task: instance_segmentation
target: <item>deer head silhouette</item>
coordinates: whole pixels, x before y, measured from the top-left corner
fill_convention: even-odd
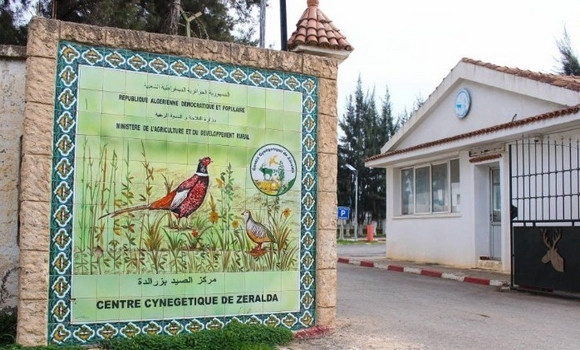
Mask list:
[[[541,229],[540,231],[542,234],[544,244],[548,247],[548,250],[541,260],[545,264],[551,262],[552,266],[556,271],[560,272],[564,272],[564,259],[560,255],[556,246],[561,238],[562,234],[561,229],[557,229],[555,235],[550,239],[547,229]]]

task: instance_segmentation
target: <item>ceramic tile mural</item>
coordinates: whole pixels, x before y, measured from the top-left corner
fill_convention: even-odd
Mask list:
[[[56,84],[52,186],[49,315],[49,343],[92,343],[110,337],[129,337],[140,333],[169,335],[221,327],[232,320],[299,329],[314,325],[314,271],[316,212],[316,161],[317,79],[313,77],[172,56],[60,42]]]

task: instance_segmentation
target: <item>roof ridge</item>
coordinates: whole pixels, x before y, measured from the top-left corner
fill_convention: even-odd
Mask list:
[[[550,73],[545,73],[504,66],[502,66],[465,57],[463,57],[460,61],[467,63],[509,74],[530,79],[555,86],[565,88],[571,90],[580,92],[580,76],[561,75]]]
[[[570,107],[525,118],[515,121],[513,121],[460,134],[420,144],[406,148],[390,151],[367,158],[365,162],[388,157],[394,155],[409,152],[434,146],[477,136],[484,134],[488,134],[502,130],[509,129],[536,122],[559,117],[580,112],[580,104]]]
[[[321,11],[318,7],[319,0],[307,0],[308,7],[304,11],[296,25],[296,29],[288,40],[288,48],[292,49],[300,45],[305,45],[339,50],[350,51],[354,49],[330,18]]]

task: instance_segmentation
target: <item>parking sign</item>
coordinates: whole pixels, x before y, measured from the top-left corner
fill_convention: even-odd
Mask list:
[[[339,206],[338,209],[338,219],[347,220],[349,219],[350,213],[350,208],[348,207]]]

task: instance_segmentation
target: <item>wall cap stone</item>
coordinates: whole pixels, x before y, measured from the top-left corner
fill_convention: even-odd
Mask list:
[[[0,45],[0,56],[1,58],[5,58],[17,60],[25,60],[26,58],[26,46],[8,45]]]

